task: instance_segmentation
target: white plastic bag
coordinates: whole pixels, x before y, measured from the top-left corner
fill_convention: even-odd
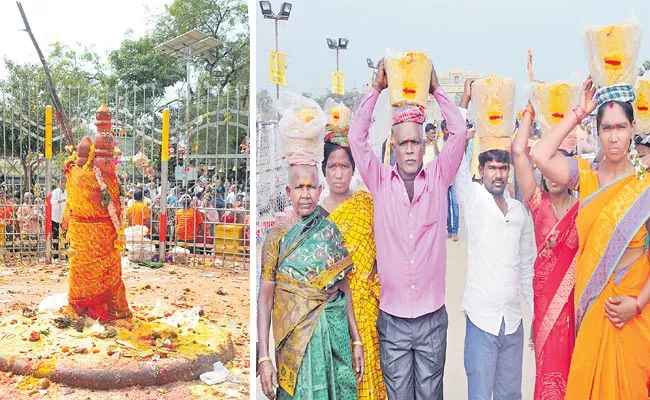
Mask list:
[[[61,293],[49,296],[42,300],[38,307],[38,313],[53,312],[57,311],[68,304],[68,292],[63,292],[65,293]]]
[[[281,137],[281,153],[285,158],[296,152],[301,152],[312,156],[318,160],[322,158],[323,150],[323,133],[326,122],[326,118],[325,114],[319,105],[313,100],[292,92],[284,91],[274,106],[282,116],[279,122],[278,126]]]
[[[162,320],[169,325],[177,328],[186,327],[191,329],[195,329],[200,317],[199,314],[201,308],[198,305],[189,310],[181,310],[177,311],[169,317]]]

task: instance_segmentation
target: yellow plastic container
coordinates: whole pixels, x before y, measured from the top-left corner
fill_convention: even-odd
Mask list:
[[[554,83],[535,83],[532,102],[539,122],[542,135],[546,134],[555,126],[571,113],[572,108],[578,101],[578,87],[567,82],[558,82]]]
[[[244,244],[244,226],[228,224],[217,224],[215,227],[214,237],[215,236],[214,248],[216,253],[240,253],[245,251]]]
[[[585,34],[587,57],[592,78],[596,86],[607,86],[622,83],[633,85],[637,78],[637,61],[641,37],[641,30],[635,22],[626,24],[605,26],[588,29]]]
[[[634,109],[637,132],[641,134],[650,134],[650,80],[640,79],[637,83],[635,100],[634,103]]]
[[[510,79],[494,75],[492,75],[486,78],[477,80],[472,86],[472,105],[476,128],[476,134],[482,138],[491,137],[498,138],[503,137],[510,138],[514,130],[514,119],[515,115],[514,104],[515,89],[514,82]]]
[[[342,105],[333,107],[328,110],[329,118],[328,124],[335,126],[344,126],[349,124],[351,117],[351,113],[350,109],[345,106],[341,104]]]
[[[386,70],[388,85],[390,102],[394,106],[416,105],[426,107],[430,86],[432,67],[431,61],[423,52],[409,51],[410,52],[394,53],[388,52],[385,59]]]

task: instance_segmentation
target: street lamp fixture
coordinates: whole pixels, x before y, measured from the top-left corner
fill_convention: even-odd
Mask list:
[[[280,14],[279,12],[278,18],[281,20],[288,20],[289,17],[291,12],[292,7],[292,3],[283,2],[281,5]]]
[[[338,41],[334,39],[328,38],[326,38],[327,46],[328,44],[329,49],[336,50],[337,56],[337,66],[336,70],[339,71],[339,50],[346,50],[349,42],[350,41],[346,38],[339,38]]]
[[[274,15],[270,1],[259,1],[260,5],[262,14],[264,18],[273,19]]]

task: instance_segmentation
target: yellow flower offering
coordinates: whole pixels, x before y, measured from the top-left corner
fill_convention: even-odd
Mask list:
[[[385,64],[388,84],[390,102],[394,106],[416,105],[426,107],[430,86],[432,67],[431,61],[424,53],[415,51],[408,52],[394,53],[387,52]]]
[[[635,22],[626,24],[605,26],[588,29],[585,34],[588,61],[592,79],[597,86],[607,86],[622,83],[634,85],[637,77],[637,69],[636,65],[641,39],[641,30]]]
[[[634,105],[634,109],[637,132],[641,134],[650,134],[650,80],[641,79],[637,82]]]
[[[473,93],[472,106],[476,127],[476,134],[480,137],[509,138],[513,135],[515,114],[514,105],[515,88],[513,80],[493,75],[486,78],[475,81],[472,87]]]
[[[532,101],[538,121],[540,122],[540,127],[543,136],[547,133],[570,113],[573,106],[578,102],[578,87],[567,82],[559,82],[555,83],[535,83],[532,97]]]

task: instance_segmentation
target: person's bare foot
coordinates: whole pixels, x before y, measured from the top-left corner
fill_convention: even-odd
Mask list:
[[[452,234],[450,233],[448,233],[447,236],[448,239],[452,238]]]
[[[454,234],[453,236],[452,234],[452,240],[455,242],[459,241],[459,239],[457,235],[458,234]]]

